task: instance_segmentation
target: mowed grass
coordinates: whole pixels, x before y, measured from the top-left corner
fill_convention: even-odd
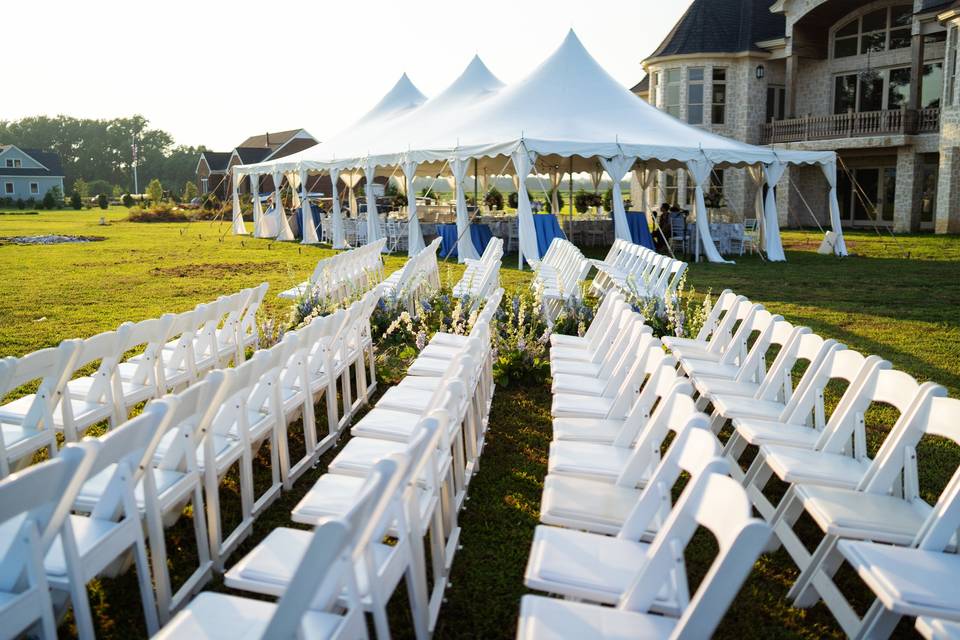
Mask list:
[[[240,288],[268,281],[267,312],[280,318],[288,309],[274,294],[304,279],[326,249],[229,236],[227,223],[135,224],[124,222],[124,209],[107,211],[108,226],[99,226],[100,212],[54,212],[31,216],[0,216],[0,237],[52,233],[104,236],[104,242],[50,246],[0,246],[0,356],[15,355],[115,327],[121,322],[182,310]],[[854,256],[843,260],[815,254],[818,233],[784,232],[788,263],[768,264],[753,256],[738,258],[736,266],[692,265],[688,283],[702,293],[731,287],[790,319],[866,353],[877,353],[921,380],[935,380],[960,396],[960,239],[948,237],[920,236],[892,238],[871,233],[852,233],[847,241]],[[440,638],[513,638],[526,560],[538,511],[550,437],[550,395],[548,385],[496,389],[486,449],[461,518],[463,548],[455,560],[450,590],[435,633]],[[791,608],[784,597],[798,572],[783,551],[762,556],[717,633],[718,638],[839,637],[843,635],[823,605],[804,611]],[[91,598],[101,638],[130,638],[144,635],[134,574],[94,582]],[[236,561],[276,526],[290,526],[289,512],[323,470],[333,451],[257,519],[253,533],[231,560]],[[951,444],[933,441],[920,447],[923,493],[932,498],[960,462],[960,449]],[[175,581],[193,559],[186,518],[167,535]],[[687,554],[691,573],[702,576],[711,548],[710,540],[698,539]],[[516,271],[516,258],[505,260],[502,279],[507,289],[525,288],[530,273]],[[403,376],[403,363],[387,358],[381,367],[378,393]],[[411,637],[402,594],[391,605],[396,637]],[[871,422],[871,448],[875,448],[894,418],[881,410]],[[862,604],[868,595],[856,579],[844,576],[844,587]],[[440,266],[443,280],[454,282],[461,268],[448,264]],[[220,490],[226,503],[235,504],[235,486]],[[400,267],[404,257],[387,257],[387,271]],[[901,625],[897,635],[912,635],[910,625]],[[217,578],[209,588],[225,590]],[[68,619],[62,632],[73,632]]]

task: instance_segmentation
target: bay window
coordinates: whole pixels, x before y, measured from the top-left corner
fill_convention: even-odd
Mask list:
[[[725,124],[726,86],[726,68],[714,68],[712,71],[712,107],[711,122],[714,124]]]
[[[912,5],[904,4],[874,10],[852,19],[836,30],[833,37],[833,58],[840,58],[869,53],[908,48],[911,44]]]
[[[687,103],[687,122],[692,125],[703,125],[704,80],[704,67],[689,67],[688,72]]]
[[[678,118],[680,117],[680,87],[682,78],[680,69],[670,69],[666,71],[666,84],[665,105],[667,113]]]

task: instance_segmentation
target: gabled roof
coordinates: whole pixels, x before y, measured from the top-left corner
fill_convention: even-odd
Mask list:
[[[269,132],[265,134],[252,136],[248,138],[237,147],[264,148],[275,149],[285,144],[303,130],[301,129],[276,132]]]
[[[677,55],[708,53],[736,53],[754,51],[764,51],[755,43],[785,36],[785,19],[783,15],[769,12],[773,0],[694,0],[685,13],[660,45],[647,59]]]
[[[236,148],[235,151],[240,158],[242,163],[244,164],[260,162],[268,158],[273,153],[273,148],[269,147],[254,147],[242,146]]]
[[[9,176],[35,176],[64,177],[64,173],[60,157],[56,152],[51,152],[17,147],[21,151],[43,166],[42,168],[31,168],[27,167],[15,168],[8,168],[0,166],[0,175]],[[16,145],[0,145],[0,152],[5,151]]]
[[[226,171],[230,157],[232,152],[223,152],[205,151],[200,154],[206,161],[208,166],[211,171]]]

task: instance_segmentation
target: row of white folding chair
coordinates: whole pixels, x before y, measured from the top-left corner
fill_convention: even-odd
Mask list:
[[[529,596],[524,599],[518,637],[605,637],[610,631],[611,618],[647,626],[661,622],[651,635],[667,635],[679,628],[707,636],[717,623],[766,541],[769,529],[764,524],[749,519],[749,506],[742,510],[744,522],[729,526],[747,547],[722,561],[737,562],[733,587],[726,601],[689,599],[681,553],[674,546],[687,544],[670,525],[682,516],[670,514],[670,491],[683,470],[692,477],[676,509],[692,518],[684,501],[688,491],[716,471],[725,472],[726,463],[717,457],[720,445],[708,429],[707,417],[696,413],[689,384],[678,380],[668,361],[656,360],[653,354],[664,353],[647,338],[631,355],[640,369],[646,369],[644,360],[653,357],[646,383],[636,388],[625,419],[598,419],[593,402],[602,395],[599,371],[592,389],[582,386],[579,396],[568,391],[555,392],[555,405],[566,406],[563,417],[556,417],[541,512],[541,521],[579,531],[540,526],[536,531],[526,574],[526,586],[580,600],[618,605],[618,611],[582,604],[565,603]],[[559,356],[587,356],[589,337],[585,340],[555,340],[553,349]],[[610,315],[616,315],[619,300],[602,305],[597,318],[602,326]],[[677,435],[662,461],[658,455],[671,431]],[[672,542],[658,552],[659,526],[669,529],[661,534]],[[698,598],[722,587],[713,583],[702,585]],[[574,382],[572,374],[561,374],[560,386]],[[626,313],[619,307],[627,322],[639,323],[639,319]],[[647,575],[651,564],[658,567],[652,577]],[[645,580],[647,584],[642,597],[638,588]],[[584,412],[576,413],[577,398]],[[666,615],[651,617],[649,610]],[[567,402],[557,402],[557,397],[567,397]],[[739,500],[747,504],[741,489]],[[590,375],[581,375],[585,384]]]
[[[499,286],[499,272],[503,251],[503,241],[499,238],[492,238],[479,261],[468,260],[466,268],[461,278],[453,287],[453,295],[458,298],[465,297],[470,299],[473,307],[479,306],[486,297]]]
[[[333,255],[318,262],[309,279],[291,288],[280,293],[278,297],[294,300],[308,295],[340,301],[343,297],[368,290],[383,280],[383,263],[381,255],[386,239],[381,239],[376,242]]]
[[[574,244],[561,238],[555,238],[539,264],[534,279],[534,287],[539,286],[542,290],[542,295],[545,299],[562,301],[580,295],[579,283],[585,279],[590,268],[590,264]]]
[[[409,258],[402,268],[391,273],[384,281],[384,297],[403,301],[408,308],[412,308],[412,302],[423,295],[436,290],[440,287],[439,272],[437,257],[441,239],[438,237],[417,254]]]
[[[30,381],[40,380],[37,392],[23,396],[0,407],[0,477],[19,465],[28,464],[34,453],[46,448],[48,455],[56,455],[55,431],[62,431],[67,442],[76,442],[89,427],[108,419],[112,427],[125,420],[131,408],[138,403],[161,395],[171,388],[192,383],[205,370],[232,360],[239,363],[247,346],[256,346],[257,330],[254,317],[268,285],[263,284],[178,315],[168,314],[161,318],[123,324],[115,331],[108,331],[84,340],[66,340],[59,347],[46,349],[18,358],[8,357],[0,362],[0,398]],[[80,369],[96,365],[93,374],[71,379]],[[122,354],[142,347],[142,352],[121,363]]]
[[[868,633],[883,617],[876,606],[863,624],[831,579],[842,561],[837,546],[841,539],[867,539],[895,545],[916,544],[918,534],[933,525],[944,501],[954,497],[946,490],[935,509],[920,498],[915,448],[923,433],[948,434],[928,407],[943,400],[946,390],[932,383],[921,384],[876,356],[867,357],[758,310],[740,326],[739,333],[749,329],[760,333],[739,369],[680,356],[681,366],[694,378],[704,407],[708,402],[714,407],[714,431],[731,419],[734,430],[724,450],[760,513],[772,524],[774,531],[802,572],[789,594],[796,606],[812,606],[821,596],[848,634]],[[901,414],[873,460],[868,457],[866,442],[866,413],[872,403],[891,405]],[[809,513],[826,535],[811,555],[792,527],[803,512]],[[762,490],[773,473],[791,486],[777,507],[770,503]],[[823,396],[830,381],[844,381],[848,387],[829,416],[825,415]],[[738,459],[748,444],[760,447],[746,474],[740,471]],[[780,349],[768,372],[756,367],[772,345]],[[808,365],[794,391],[790,374],[798,360]]]
[[[377,575],[368,570],[376,567],[378,553],[383,546],[378,537],[395,516],[404,517],[394,507],[399,493],[407,490],[404,481],[412,464],[408,457],[399,456],[378,461],[365,481],[361,482],[350,505],[339,512],[318,522],[313,532],[297,530],[275,530],[267,539],[285,538],[285,545],[280,549],[292,563],[278,566],[280,580],[269,593],[280,597],[276,603],[217,593],[201,593],[161,631],[156,638],[284,638],[288,637],[353,639],[368,637],[358,575],[364,580],[368,590],[378,587]],[[377,618],[385,621],[385,610],[377,609]],[[254,582],[258,587],[266,581]]]
[[[675,291],[687,267],[686,263],[658,253],[645,247],[624,241],[618,240],[604,261],[592,260],[592,264],[597,268],[598,274],[593,283],[594,290],[603,293],[613,286],[640,296],[660,298]]]

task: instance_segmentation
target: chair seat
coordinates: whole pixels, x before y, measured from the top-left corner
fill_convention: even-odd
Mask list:
[[[90,512],[101,499],[115,470],[116,465],[109,465],[99,473],[90,478],[83,484],[74,504],[76,509],[83,512]],[[186,476],[181,471],[154,468],[152,469],[157,495],[161,495]],[[135,487],[135,498],[139,509],[145,509],[145,501],[142,482]]]
[[[450,360],[463,353],[465,345],[461,346],[448,346],[431,344],[427,344],[420,353],[420,357],[437,358]]]
[[[639,498],[642,490],[612,484],[603,481],[549,474],[545,478],[540,510],[540,521],[547,524],[591,531],[611,535],[617,534]]]
[[[406,444],[399,442],[375,438],[354,436],[344,446],[328,467],[328,472],[366,476],[375,463],[389,455],[406,452]]]
[[[734,425],[739,435],[750,444],[757,446],[765,444],[777,444],[812,450],[822,432],[806,426],[754,419],[734,420]]]
[[[927,640],[960,640],[960,622],[940,619],[927,616],[923,616],[916,619],[915,627],[919,634]]]
[[[580,362],[593,362],[596,355],[592,350],[588,349],[573,348],[557,346],[550,349],[550,360],[570,360]]]
[[[548,465],[548,473],[555,473],[563,475],[604,480],[614,483],[627,463],[632,453],[632,449],[580,442],[551,442],[550,447]]]
[[[536,527],[525,575],[525,584],[530,588],[551,593],[607,604],[616,604],[646,563],[648,544],[625,539],[603,536],[591,533],[541,525]],[[675,601],[666,581],[657,598],[659,608],[678,610],[679,606]]]
[[[450,365],[450,359],[444,358],[439,358],[425,357],[421,355],[416,358],[407,371],[408,376],[434,377],[441,376],[446,372]]]
[[[422,414],[427,410],[433,397],[433,391],[408,386],[395,385],[387,390],[377,402],[376,407],[378,408]]]
[[[607,418],[615,402],[615,397],[591,396],[567,393],[553,394],[551,413],[554,418],[565,417]]]
[[[422,413],[414,413],[402,410],[381,408],[379,404],[372,409],[360,420],[351,427],[351,436],[372,439],[382,439],[400,442],[408,442],[415,433],[422,417]]]
[[[741,395],[716,394],[711,398],[714,408],[719,414],[728,419],[745,418],[757,418],[767,420],[777,420],[785,408],[783,403],[758,399]]]
[[[8,460],[15,460],[24,455],[31,454],[37,449],[44,446],[55,445],[56,437],[53,430],[28,428],[17,424],[1,423],[0,428]]]
[[[320,477],[292,511],[292,520],[299,523],[315,525],[322,519],[330,517],[339,517],[346,513],[355,503],[366,481],[364,477],[338,474],[334,473],[327,473]]]
[[[589,346],[589,339],[584,336],[573,336],[553,333],[550,337],[552,347],[560,347],[572,349],[587,349]]]
[[[553,394],[563,393],[596,396],[601,396],[609,380],[604,377],[596,377],[585,375],[580,375],[563,373],[559,373],[553,376],[552,389]]]
[[[250,640],[263,637],[269,623],[276,610],[277,604],[213,592],[204,592],[199,594],[154,637],[158,640],[182,639],[217,640]],[[330,638],[335,634],[343,621],[343,617],[333,613],[307,610],[301,621],[300,633],[303,638]]]
[[[70,401],[74,422],[78,428],[83,429],[108,418],[112,415],[113,409],[112,403],[89,402],[75,396],[69,396],[65,394],[64,399]],[[12,401],[0,407],[0,421],[18,423],[22,422],[31,408],[35,398],[35,394],[29,394]],[[64,426],[62,400],[55,408],[53,412],[53,420],[55,428],[62,430]]]
[[[874,494],[826,486],[801,485],[796,487],[796,492],[804,507],[825,533],[848,538],[858,538],[894,544],[910,544],[930,511],[930,507],[919,501],[912,503],[890,495]]]
[[[698,340],[694,338],[688,338],[669,336],[663,336],[661,339],[662,344],[672,351],[675,349],[705,349],[710,345],[706,340]]]
[[[573,418],[566,417],[553,419],[553,441],[567,441],[590,442],[601,444],[612,444],[624,427],[624,420],[588,418]]]
[[[691,360],[695,359],[710,362],[718,362],[723,356],[723,354],[710,351],[704,346],[689,345],[691,346],[676,346],[671,349],[673,356],[679,361],[683,359],[687,359]]]
[[[680,358],[679,361],[682,367],[688,376],[692,378],[717,378],[729,380],[735,379],[740,372],[740,367],[734,365],[724,364],[711,360],[688,358]]]
[[[782,481],[790,483],[805,483],[845,488],[853,488],[857,486],[870,466],[870,459],[858,460],[848,456],[837,454],[826,454],[816,451],[781,445],[763,445],[760,451],[765,457],[765,462]]]
[[[555,376],[563,374],[581,375],[595,377],[599,376],[603,369],[603,365],[590,362],[571,360],[551,360],[551,374]]]
[[[694,385],[699,393],[703,396],[709,399],[719,395],[730,396],[734,396],[753,397],[759,389],[760,384],[751,382],[741,382],[734,380],[719,378],[702,377],[693,381]]]
[[[109,544],[107,541],[113,533],[119,530],[121,524],[113,521],[99,518],[90,518],[82,516],[69,515],[71,525],[79,554],[82,558],[100,545]],[[67,578],[67,566],[60,536],[59,534],[44,558],[44,565],[47,575]]]
[[[666,616],[638,613],[618,609],[539,596],[526,595],[522,598],[517,638],[521,640],[567,640],[571,638],[585,638],[609,640],[669,639],[678,620]]]
[[[439,332],[438,331],[431,339],[428,345],[429,346],[435,345],[439,347],[452,347],[462,349],[468,345],[469,343],[470,336]]]

